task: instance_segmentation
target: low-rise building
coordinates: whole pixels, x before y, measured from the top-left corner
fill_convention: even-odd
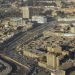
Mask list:
[[[38,23],[47,23],[47,18],[44,16],[32,16],[32,21],[36,21]]]
[[[51,72],[51,75],[67,75],[64,73],[66,72],[62,70],[58,70],[54,72]]]

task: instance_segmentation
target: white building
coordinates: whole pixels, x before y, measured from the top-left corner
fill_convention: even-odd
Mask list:
[[[57,21],[75,21],[75,18],[58,18]]]
[[[32,21],[36,21],[38,23],[42,23],[40,24],[44,23],[47,23],[47,18],[44,16],[32,16]]]

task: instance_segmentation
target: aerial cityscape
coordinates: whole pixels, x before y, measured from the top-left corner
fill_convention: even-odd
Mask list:
[[[0,0],[0,75],[75,75],[75,0]]]

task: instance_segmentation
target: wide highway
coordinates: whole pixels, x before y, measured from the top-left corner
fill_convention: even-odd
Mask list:
[[[29,31],[25,32],[24,32],[20,35],[17,37],[16,37],[11,41],[7,43],[2,46],[4,49],[11,50],[17,46],[18,45],[26,44],[31,41],[37,36],[41,34],[43,31],[48,29],[56,23],[52,21],[53,22],[51,22],[48,24],[43,24],[37,27],[36,27]]]
[[[13,49],[17,47],[16,46],[20,45],[24,45],[22,44],[26,45],[32,41],[33,41],[35,37],[39,36],[42,32],[49,29],[57,23],[53,22],[49,22],[51,23],[41,25],[31,30],[26,33],[26,32],[21,35],[20,35],[14,39],[12,40],[14,41],[11,41],[4,45],[4,49],[6,50],[1,50],[0,52],[5,55],[9,57],[14,60],[23,65],[26,65],[27,63],[27,62],[26,58],[21,55],[17,53],[15,53],[15,49]],[[30,62],[32,61],[28,61],[28,63]]]

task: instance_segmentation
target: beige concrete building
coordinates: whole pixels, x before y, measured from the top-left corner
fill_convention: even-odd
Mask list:
[[[56,57],[56,69],[59,70],[60,62],[60,56]]]
[[[75,2],[75,0],[65,0],[68,2]]]
[[[47,65],[50,66],[54,69],[56,68],[56,58],[55,54],[51,53],[47,53]]]
[[[18,26],[16,27],[21,26],[22,26],[22,18],[18,17],[19,18],[13,18],[15,17],[11,18],[9,23],[11,23],[9,24],[15,27]]]
[[[51,72],[51,75],[65,75],[65,71],[61,70],[57,70],[59,71]]]
[[[25,56],[33,58],[38,58],[40,56],[32,52],[28,51],[25,50],[23,53]]]
[[[71,33],[75,33],[75,27],[71,27],[70,30]]]
[[[60,10],[66,14],[69,13],[71,13],[71,14],[75,12],[75,8],[63,8]]]
[[[21,11],[22,11],[23,18],[29,18],[30,17],[29,8],[30,7],[21,7]]]
[[[47,47],[47,50],[50,52],[61,53],[62,52],[62,48],[59,46],[55,46],[51,47]]]

